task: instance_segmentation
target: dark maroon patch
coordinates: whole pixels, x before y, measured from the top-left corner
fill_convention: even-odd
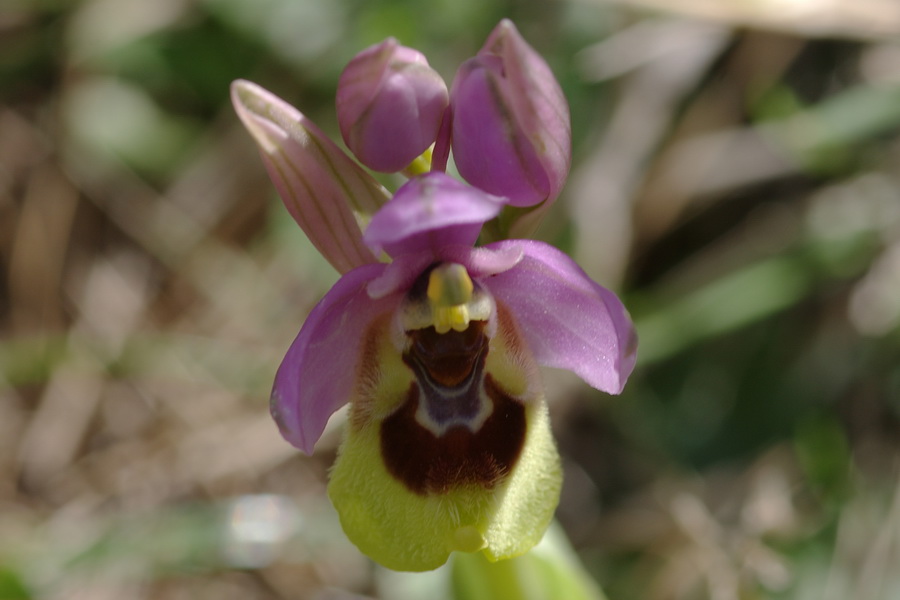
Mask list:
[[[489,373],[484,378],[484,387],[488,397],[493,404],[493,412],[475,433],[463,425],[452,426],[440,437],[418,423],[415,416],[419,403],[419,390],[417,384],[412,384],[403,406],[385,420],[381,426],[381,452],[388,471],[415,493],[422,495],[443,494],[461,485],[476,484],[486,488],[492,488],[510,472],[520,455],[526,432],[525,406],[505,394],[494,382]]]
[[[488,341],[484,333],[485,321],[471,321],[466,329],[460,332],[452,330],[442,334],[437,333],[434,326],[406,332],[411,341],[410,349],[404,357],[404,361],[417,372],[417,376],[426,375],[434,384],[447,388],[463,385],[476,371],[480,373],[487,351]]]

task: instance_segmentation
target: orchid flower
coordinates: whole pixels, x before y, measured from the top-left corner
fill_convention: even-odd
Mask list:
[[[615,294],[591,280],[568,255],[541,241],[508,238],[476,247],[482,226],[499,215],[510,200],[435,171],[412,177],[385,203],[383,190],[296,109],[254,84],[238,80],[231,88],[236,111],[257,142],[274,183],[295,219],[342,275],[310,313],[277,371],[271,397],[271,412],[285,440],[311,454],[331,415],[349,402],[348,422],[327,490],[347,535],[363,552],[390,569],[419,571],[437,568],[455,551],[481,552],[492,561],[522,555],[541,539],[558,502],[561,485],[561,464],[550,429],[539,365],[571,370],[594,388],[613,394],[620,393],[635,363],[636,339],[630,317]],[[353,213],[374,213],[364,232]]]

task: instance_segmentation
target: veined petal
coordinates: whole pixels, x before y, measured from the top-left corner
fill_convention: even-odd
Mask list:
[[[547,366],[571,370],[593,387],[612,394],[620,393],[635,364],[637,340],[633,325],[624,307],[615,294],[591,280],[570,257],[552,246],[533,240],[506,240],[485,246],[495,250],[518,246],[524,253],[524,257],[515,267],[483,281],[494,297],[508,305],[538,363]]]
[[[378,263],[359,267],[342,276],[310,313],[297,337],[290,347],[277,372],[270,403],[271,412],[284,438],[310,455],[330,416],[350,400],[356,381],[357,368],[362,356],[365,333],[374,319],[395,309],[399,301],[397,294],[373,301],[366,292],[366,285],[382,273],[387,265]]]
[[[444,247],[450,245],[473,245],[483,224],[500,213],[505,201],[459,181],[443,173],[434,171],[410,180],[397,191],[392,200],[373,217],[364,235],[365,241],[374,252],[379,253],[383,249],[393,257],[410,253],[429,253],[434,256]]]
[[[232,100],[238,115],[259,146],[264,163],[289,212],[323,256],[341,273],[377,260],[362,241],[362,233],[353,212],[372,214],[391,197],[386,190],[364,171],[305,116],[287,103],[259,86],[248,81],[238,80],[231,85]]]

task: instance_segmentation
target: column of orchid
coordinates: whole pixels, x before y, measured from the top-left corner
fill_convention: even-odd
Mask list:
[[[635,362],[636,338],[627,312],[614,294],[591,280],[567,255],[542,242],[514,237],[529,235],[563,187],[570,163],[570,129],[567,102],[550,70],[509,21],[501,21],[476,56],[462,64],[449,90],[422,54],[391,39],[363,51],[348,64],[338,83],[337,114],[343,140],[362,165],[376,171],[402,173],[409,179],[392,195],[297,110],[253,83],[237,80],[231,90],[236,111],[260,147],[262,158],[292,217],[342,276],[310,313],[277,372],[270,409],[285,439],[310,454],[330,415],[346,403],[351,404],[345,436],[329,484],[329,492],[347,536],[374,560],[398,570],[428,570],[443,564],[452,551],[482,552],[493,561],[522,554],[539,541],[558,503],[562,472],[550,429],[538,365],[570,369],[596,389],[619,394]],[[464,182],[445,174],[451,156]]]

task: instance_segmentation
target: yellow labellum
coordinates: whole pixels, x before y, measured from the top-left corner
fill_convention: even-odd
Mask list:
[[[525,352],[515,328],[504,309],[498,305],[498,326],[486,357],[485,371],[508,398],[523,405],[525,416],[524,445],[515,463],[501,479],[486,486],[470,482],[452,486],[441,492],[416,493],[389,472],[382,455],[382,423],[408,401],[416,380],[389,339],[387,318],[373,325],[367,333],[358,392],[352,402],[348,428],[329,482],[328,494],[339,514],[345,533],[364,553],[385,566],[396,570],[423,571],[441,566],[453,551],[482,552],[491,562],[524,554],[540,540],[555,511],[561,487],[561,467],[550,429],[546,405],[540,386],[536,384],[537,369],[529,353]]]

